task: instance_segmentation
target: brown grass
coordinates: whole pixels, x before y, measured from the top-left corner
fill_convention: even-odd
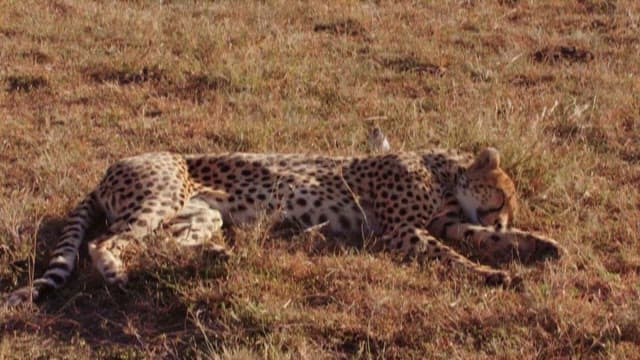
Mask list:
[[[487,144],[499,148],[522,196],[522,210],[516,225],[558,238],[570,253],[564,260],[530,267],[507,265],[523,275],[527,287],[523,293],[487,288],[464,273],[449,273],[444,266],[401,265],[357,247],[336,246],[314,233],[288,237],[270,235],[265,224],[226,235],[225,241],[233,246],[234,255],[224,263],[209,255],[161,247],[141,254],[126,292],[105,287],[84,261],[73,284],[33,309],[0,309],[0,358],[187,358],[566,358],[635,358],[640,346],[640,72],[639,3],[633,0],[388,2],[384,1],[287,2],[283,1],[158,2],[150,1],[0,1],[0,292],[7,292],[28,280],[34,255],[36,273],[42,270],[66,212],[96,183],[109,163],[122,156],[153,150],[189,152],[242,151],[304,151],[331,154],[363,153],[369,117],[377,119],[395,148],[454,147],[474,151]]]

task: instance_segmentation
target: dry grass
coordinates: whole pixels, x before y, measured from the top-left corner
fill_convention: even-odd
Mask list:
[[[560,240],[570,253],[563,261],[528,267],[509,265],[523,274],[528,288],[522,293],[486,288],[462,273],[450,274],[439,264],[425,268],[398,264],[358,248],[336,248],[312,233],[288,238],[269,235],[264,226],[241,230],[226,239],[234,245],[234,256],[224,263],[206,255],[161,248],[143,255],[126,294],[104,286],[86,263],[72,285],[33,309],[0,310],[0,358],[188,357],[239,358],[478,358],[637,357],[640,344],[640,58],[639,2],[631,0],[389,2],[385,1],[268,1],[166,2],[148,1],[4,0],[0,6],[0,293],[27,281],[33,254],[40,272],[59,231],[61,217],[96,183],[109,162],[124,155],[162,149],[186,152],[212,152],[221,150],[296,151],[347,154],[364,152],[365,118],[376,117],[396,148],[412,149],[439,146],[476,150],[485,144],[499,147],[523,197],[518,226],[541,231]]]

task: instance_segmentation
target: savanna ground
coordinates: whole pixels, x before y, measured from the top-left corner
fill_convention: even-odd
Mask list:
[[[523,206],[515,225],[557,238],[569,252],[562,260],[530,266],[506,265],[525,279],[524,292],[489,288],[473,277],[436,263],[426,266],[400,264],[360,247],[340,246],[313,233],[286,237],[270,234],[268,222],[224,237],[234,253],[226,262],[201,253],[160,246],[143,251],[126,292],[106,287],[84,259],[71,285],[32,308],[0,309],[0,358],[190,357],[251,358],[538,358],[567,357],[638,358],[640,351],[640,3],[634,0],[500,1],[218,1],[214,2],[152,1],[2,0],[0,8],[0,293],[6,293],[42,270],[65,214],[97,183],[108,164],[123,156],[153,150],[188,152],[243,151],[314,152],[328,154],[364,153],[368,124],[375,120],[386,132],[395,148],[452,147],[475,151],[488,144],[501,149],[505,166],[516,182]]]

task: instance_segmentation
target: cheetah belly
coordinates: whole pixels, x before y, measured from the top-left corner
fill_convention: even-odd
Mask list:
[[[256,195],[252,200],[248,201],[243,192],[230,189],[233,196],[230,201],[226,197],[214,195],[219,191],[212,190],[210,195],[205,193],[198,196],[209,204],[211,208],[219,210],[222,214],[224,224],[244,225],[253,223],[262,217],[295,224],[304,230],[318,225],[322,231],[328,234],[348,237],[363,236],[367,237],[380,234],[382,230],[380,224],[373,211],[373,203],[366,201],[356,201],[352,198],[335,196],[319,195],[317,187],[298,184],[294,187],[274,185],[274,190],[268,190]]]
[[[352,203],[345,207],[337,213],[329,216],[329,220],[327,226],[327,232],[333,235],[349,237],[361,237],[366,238],[368,237],[382,235],[382,227],[379,220],[375,217],[373,204],[367,201],[361,201],[357,203],[353,200]],[[331,213],[331,209],[322,209]]]
[[[225,224],[243,224],[250,223],[265,216],[297,224],[300,228],[304,229],[323,224],[322,229],[329,233],[339,235],[370,235],[380,232],[380,226],[374,216],[373,202],[360,196],[364,190],[350,187],[343,176],[345,163],[342,159],[334,158],[328,159],[300,157],[296,156],[271,158],[250,154],[235,154],[224,157],[206,157],[194,160],[189,170],[194,182],[206,188],[202,193],[211,207],[220,210]]]

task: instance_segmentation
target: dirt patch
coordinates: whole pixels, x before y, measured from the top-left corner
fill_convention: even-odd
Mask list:
[[[617,27],[616,23],[612,21],[605,19],[594,19],[584,26],[583,27],[583,28],[600,32],[605,33],[616,29]]]
[[[358,21],[351,19],[345,19],[337,21],[326,23],[319,23],[315,24],[314,28],[314,32],[326,32],[331,33],[336,35],[359,36],[367,36],[368,33],[364,27]]]
[[[22,32],[19,31],[12,28],[0,28],[0,34],[9,38],[14,37],[22,33]]]
[[[181,92],[189,97],[199,100],[205,99],[210,93],[233,88],[231,81],[225,77],[221,76],[202,74],[197,75],[193,75],[188,78],[186,84],[181,88]]]
[[[331,345],[338,353],[343,354],[346,359],[362,353],[365,349],[373,355],[373,357],[382,357],[381,355],[385,354],[385,349],[389,347],[388,340],[380,337],[364,329],[354,328],[338,328],[327,331],[322,335],[327,338],[327,343]]]
[[[383,59],[380,62],[384,67],[392,69],[397,72],[406,73],[408,72],[413,73],[424,74],[438,76],[442,75],[446,70],[442,67],[426,62],[421,61],[413,57],[402,57],[398,58]]]
[[[535,61],[554,64],[562,62],[577,63],[585,63],[594,59],[594,56],[592,52],[588,50],[582,49],[572,46],[549,46],[534,52],[532,56]]]
[[[609,153],[613,152],[611,141],[611,136],[603,126],[584,124],[575,119],[568,119],[555,125],[550,128],[551,133],[560,139],[572,140],[579,143],[588,145],[593,150],[599,153]]]
[[[229,149],[231,151],[237,151],[244,152],[249,151],[255,146],[253,142],[248,140],[247,137],[242,136],[232,132],[225,131],[219,132],[209,131],[206,135],[207,139],[225,149]]]
[[[163,111],[159,109],[151,109],[144,112],[144,116],[147,117],[152,118],[156,118],[162,115],[163,113]]]
[[[531,87],[541,85],[547,83],[553,82],[556,78],[554,76],[549,74],[541,75],[530,75],[520,74],[513,77],[510,81],[512,85],[523,87]]]
[[[243,89],[233,84],[232,80],[220,75],[204,74],[200,74],[187,75],[185,80],[177,81],[167,81],[166,86],[159,86],[157,90],[160,95],[165,96],[174,96],[179,98],[198,102],[210,99],[220,92],[236,92]]]
[[[577,2],[582,9],[586,12],[589,13],[606,14],[610,15],[616,12],[617,6],[617,0],[578,0]]]
[[[29,59],[38,64],[50,63],[52,60],[51,56],[50,56],[44,52],[36,49],[31,49],[20,53],[20,56],[26,59]]]
[[[391,79],[384,78],[379,80],[379,82],[382,86],[383,93],[389,96],[398,96],[398,95],[412,99],[418,99],[427,97],[433,95],[434,89],[427,84],[421,81],[408,81],[395,79],[391,78]]]
[[[11,75],[6,78],[7,88],[7,92],[29,92],[36,89],[47,88],[49,84],[48,80],[42,76],[38,75]]]
[[[135,84],[139,84],[151,81],[161,81],[164,77],[164,72],[158,66],[146,66],[137,69],[126,66],[119,68],[104,67],[97,69],[89,69],[86,71],[91,79],[98,83],[115,82],[121,85]]]
[[[59,16],[69,16],[75,14],[75,8],[71,5],[64,1],[48,1],[47,4],[50,11]]]

